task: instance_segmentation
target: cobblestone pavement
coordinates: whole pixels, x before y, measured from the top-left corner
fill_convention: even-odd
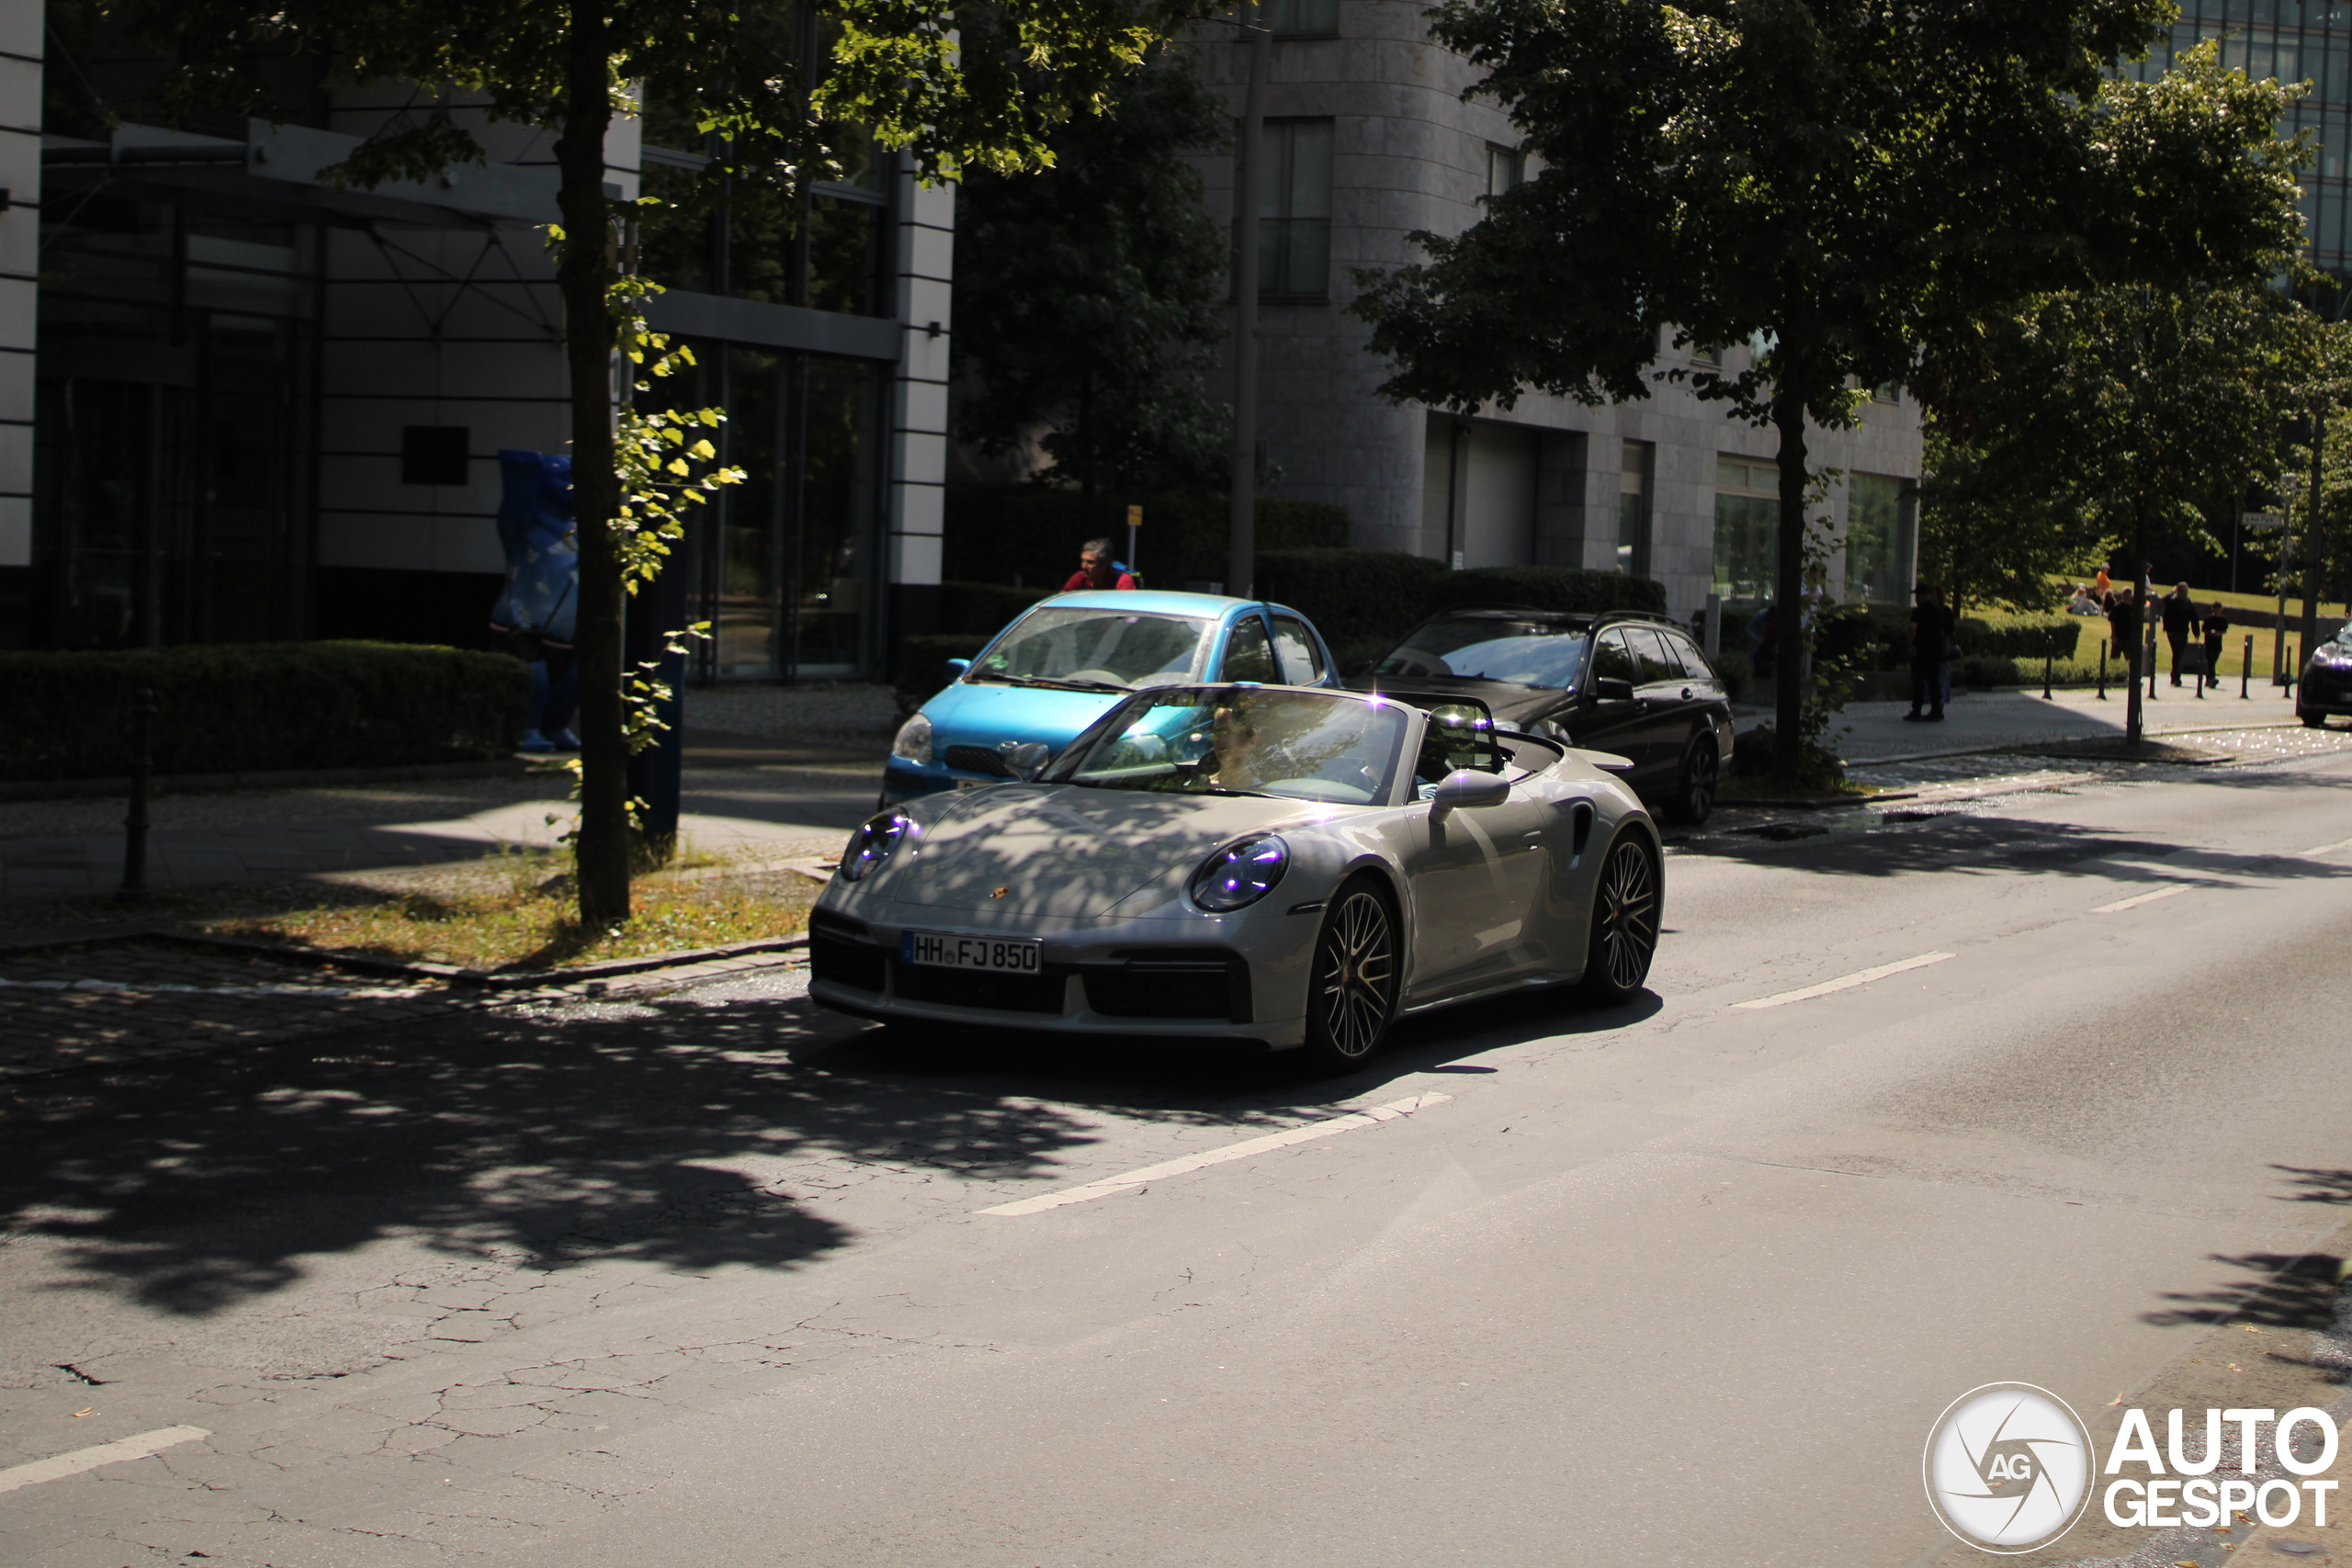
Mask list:
[[[219,1049],[263,1044],[495,1010],[528,1015],[567,1006],[624,1005],[624,998],[657,995],[680,987],[762,977],[773,991],[782,976],[805,975],[796,953],[753,954],[605,979],[555,979],[537,990],[501,991],[374,976],[152,941],[0,953],[0,1081],[119,1066]]]

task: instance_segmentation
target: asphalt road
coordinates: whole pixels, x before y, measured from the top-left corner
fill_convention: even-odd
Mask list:
[[[1964,1559],[1921,1500],[1919,1449],[1937,1413],[1977,1383],[2030,1381],[2092,1416],[2125,1394],[2329,1404],[2342,1394],[2332,1269],[2351,1216],[2352,755],[2256,770],[2170,774],[1791,842],[1725,836],[1675,856],[1652,998],[1607,1015],[1540,996],[1418,1020],[1373,1071],[1321,1084],[1255,1062],[997,1041],[902,1047],[810,1010],[774,978],[637,1001],[356,1033],[0,1099],[0,1489],[11,1467],[135,1438],[160,1451],[0,1490],[0,1561],[17,1568],[122,1568],[150,1562],[351,1568],[448,1562],[923,1568],[1920,1563]],[[2223,1561],[2221,1546],[2087,1528],[2040,1560]],[[979,1213],[1296,1128],[1325,1132],[1056,1206]],[[1759,1009],[1748,1004],[1917,959],[1876,979]]]

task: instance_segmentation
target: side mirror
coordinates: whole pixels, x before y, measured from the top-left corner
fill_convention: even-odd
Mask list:
[[[972,660],[958,658],[944,660],[944,678],[950,682],[956,681],[971,669]]]
[[[1635,693],[1633,683],[1625,680],[1596,676],[1590,682],[1590,694],[1596,701],[1632,701]]]
[[[1492,807],[1504,803],[1510,793],[1509,780],[1498,774],[1465,769],[1453,772],[1436,786],[1430,797],[1433,812],[1442,813],[1448,810]]]
[[[1005,761],[1014,776],[1023,782],[1035,782],[1053,758],[1052,749],[1043,742],[1028,742],[1014,747],[1005,753]]]

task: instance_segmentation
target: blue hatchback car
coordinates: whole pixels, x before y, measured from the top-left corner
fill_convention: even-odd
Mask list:
[[[1069,592],[1043,601],[1002,630],[974,660],[949,661],[951,682],[903,725],[887,759],[881,803],[885,807],[926,794],[1017,777],[1012,753],[1016,747],[1041,742],[1047,754],[1056,753],[1133,690],[1226,681],[1335,688],[1341,683],[1322,637],[1303,615],[1280,605],[1206,594],[1129,590]]]

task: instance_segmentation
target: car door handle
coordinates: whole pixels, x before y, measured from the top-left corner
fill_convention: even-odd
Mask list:
[[[1680,694],[1682,700],[1688,701],[1693,698],[1694,693],[1692,688],[1687,686],[1682,689]]]

